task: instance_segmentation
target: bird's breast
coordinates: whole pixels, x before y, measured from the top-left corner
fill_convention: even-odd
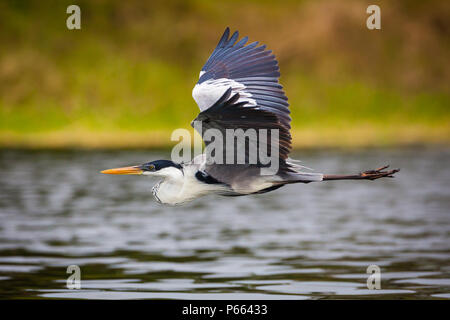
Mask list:
[[[182,179],[172,180],[163,180],[153,187],[152,192],[157,201],[163,204],[175,205],[184,203],[192,200],[198,197],[208,194],[223,191],[223,186],[216,184],[209,184],[198,180],[195,176],[196,171],[194,172],[185,172],[185,173]]]

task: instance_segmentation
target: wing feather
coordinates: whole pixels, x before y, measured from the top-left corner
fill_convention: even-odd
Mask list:
[[[203,130],[211,128],[218,129],[224,134],[226,129],[277,129],[279,133],[279,143],[278,147],[280,162],[279,174],[283,175],[284,179],[297,179],[300,173],[291,164],[288,157],[291,147],[290,121],[291,122],[288,100],[278,79],[280,75],[278,62],[271,50],[266,50],[266,46],[255,42],[247,44],[249,37],[245,37],[238,41],[239,35],[237,31],[230,36],[230,29],[226,28],[216,47],[201,70],[199,79],[193,90],[192,96],[199,106],[201,112],[195,120],[202,122]],[[260,165],[216,165],[207,167],[207,171],[221,181],[231,183],[241,176],[260,167]],[[270,139],[268,139],[268,145],[266,150],[270,150]],[[245,153],[248,158],[248,148]]]
[[[265,100],[276,101],[265,96],[275,97],[281,100],[288,101],[277,79],[280,75],[277,61],[271,50],[266,50],[266,45],[261,45],[257,42],[248,43],[248,37],[244,37],[238,41],[239,35],[237,31],[230,36],[230,29],[226,28],[216,47],[201,70],[199,79],[193,91],[193,97],[202,111],[210,107],[222,96],[226,89],[232,87],[232,93],[239,93],[242,101],[246,98],[250,106],[258,105],[263,109],[267,107],[267,111],[272,112],[273,107],[279,109],[278,115],[283,114],[282,123],[289,127],[290,119],[288,105],[283,103],[278,106],[272,105],[266,105],[260,102]],[[254,91],[253,85],[258,85],[258,91]],[[273,88],[281,89],[274,91]],[[258,95],[255,99],[254,95]]]

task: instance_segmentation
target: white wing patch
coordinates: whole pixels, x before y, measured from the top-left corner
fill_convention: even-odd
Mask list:
[[[195,100],[199,107],[202,112],[210,107],[221,98],[228,88],[232,87],[232,95],[238,93],[239,93],[240,97],[237,102],[247,101],[247,105],[257,106],[257,104],[255,100],[251,98],[252,94],[245,90],[246,86],[236,81],[230,79],[224,78],[218,79],[212,79],[204,81],[200,84],[196,84],[192,92],[193,99]]]

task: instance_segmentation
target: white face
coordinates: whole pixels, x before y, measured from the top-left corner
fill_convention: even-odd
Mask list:
[[[145,175],[157,177],[161,177],[174,178],[182,176],[183,174],[181,170],[177,168],[173,167],[168,167],[155,171],[143,171],[143,173],[141,174]]]

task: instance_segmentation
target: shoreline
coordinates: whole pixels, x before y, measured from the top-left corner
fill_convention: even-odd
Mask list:
[[[403,125],[394,127],[365,126],[346,128],[305,128],[292,131],[292,143],[293,149],[347,148],[382,147],[428,145],[450,145],[450,126]],[[107,131],[95,132],[83,129],[67,129],[60,131],[33,133],[0,132],[0,148],[43,149],[137,149],[141,148],[158,149],[170,148],[179,142],[170,140],[172,130],[146,131],[133,132],[127,131]]]

